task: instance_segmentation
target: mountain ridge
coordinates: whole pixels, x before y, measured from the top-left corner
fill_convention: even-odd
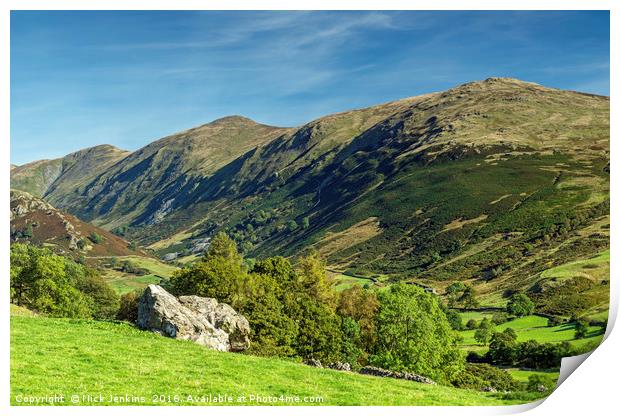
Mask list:
[[[108,144],[103,144],[78,150],[60,158],[39,160],[11,168],[11,182],[13,188],[21,189],[35,196],[42,197],[46,196],[56,181],[73,169],[73,176],[70,172],[68,177],[83,176],[88,177],[89,173],[103,169],[120,160],[129,152]]]
[[[109,229],[125,226],[129,237],[161,254],[182,253],[196,242],[221,230],[231,234],[247,256],[293,255],[313,249],[325,256],[331,269],[398,280],[413,279],[440,288],[452,280],[471,281],[494,304],[504,302],[501,293],[508,290],[535,290],[545,264],[592,256],[608,247],[609,197],[609,98],[556,89],[508,78],[489,78],[437,92],[324,116],[296,128],[282,128],[262,125],[240,116],[229,116],[158,140],[128,155],[81,183],[63,182],[44,198],[82,218]]]
[[[258,122],[248,117],[242,115],[236,114],[227,115],[182,131],[168,135],[149,143],[137,150],[159,141],[179,136],[179,135],[211,125],[239,121],[251,124],[282,129],[293,129],[312,124],[320,120],[383,106],[403,103],[415,100],[416,101],[443,93],[440,91],[421,94],[400,99],[392,100],[368,106],[335,112],[328,115],[317,118],[297,126],[291,126],[287,127],[270,125]],[[451,88],[443,92],[456,91],[461,88],[476,86],[481,86],[500,83],[518,85],[529,86],[544,90],[553,91],[560,91],[609,100],[609,96],[583,92],[574,90],[564,90],[556,88],[546,87],[540,84],[509,77],[490,77],[483,80],[467,82]],[[20,168],[37,163],[50,162],[96,149],[101,148],[109,148],[121,152],[134,153],[135,151],[129,151],[123,150],[112,144],[101,144],[84,148],[78,149],[62,157],[53,159],[40,159],[25,163],[21,165],[11,164],[11,169]]]

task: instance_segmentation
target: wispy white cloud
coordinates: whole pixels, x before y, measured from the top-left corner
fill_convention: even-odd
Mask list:
[[[351,14],[345,14],[336,12],[328,13],[316,13],[304,11],[283,13],[278,12],[246,14],[241,15],[239,20],[233,23],[214,25],[212,21],[207,21],[199,17],[186,23],[186,33],[193,34],[185,40],[171,41],[113,43],[100,45],[87,45],[91,47],[112,51],[196,49],[216,49],[238,45],[257,36],[267,35],[265,42],[270,43],[275,39],[270,39],[268,35],[277,36],[278,40],[285,40],[284,44],[294,47],[303,47],[327,40],[336,40],[348,37],[360,30],[375,29],[399,29],[394,23],[392,15],[385,12],[362,12]]]
[[[349,53],[359,47],[364,47],[370,33],[377,31],[401,30],[394,20],[395,14],[386,12],[360,12],[352,13],[330,12],[315,12],[263,13],[243,13],[228,23],[214,23],[212,14],[202,13],[183,23],[185,40],[105,44],[97,46],[108,53],[125,53],[143,55],[151,57],[160,50],[164,53],[175,55],[174,59],[156,62],[132,60],[123,65],[109,68],[99,65],[92,67],[91,72],[97,76],[107,73],[120,79],[181,81],[209,83],[214,90],[229,90],[232,83],[245,95],[269,94],[274,97],[284,97],[324,88],[339,78],[348,74],[363,73],[376,66],[373,61],[342,65],[338,61],[345,47]],[[88,77],[88,70],[81,74]]]
[[[301,47],[321,42],[327,39],[332,40],[346,38],[353,36],[356,32],[362,30],[395,29],[398,27],[394,24],[393,19],[390,15],[378,12],[373,12],[357,16],[340,17],[327,22],[322,28],[319,22],[313,22],[318,23],[315,30],[308,30],[298,37],[292,36],[289,43]]]
[[[525,12],[423,12],[413,11],[311,12],[55,12],[17,15],[22,21],[12,19],[11,93],[12,103],[11,122],[13,143],[45,141],[70,144],[82,137],[85,145],[112,141],[121,147],[134,148],[148,140],[229,114],[242,114],[270,124],[293,125],[329,113],[448,88],[462,82],[497,75],[513,76],[547,85],[601,93],[609,90],[608,35],[605,31],[607,19],[585,13]],[[15,147],[20,155],[30,154]]]

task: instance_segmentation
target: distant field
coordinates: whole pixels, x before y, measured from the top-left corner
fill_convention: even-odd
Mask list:
[[[339,271],[328,268],[326,271],[327,275],[334,280],[334,286],[337,291],[341,291],[349,288],[355,285],[363,286],[367,284],[383,287],[385,285],[385,281],[389,279],[388,275],[376,273],[353,273],[349,271]]]
[[[140,267],[147,269],[153,273],[162,277],[171,277],[173,272],[178,269],[178,267],[170,265],[153,258],[137,256],[125,256],[121,257],[117,257],[118,261],[128,260],[132,263]]]
[[[121,295],[135,290],[144,288],[150,284],[160,284],[162,279],[158,276],[151,274],[142,276],[126,275],[128,274],[119,273],[120,277],[116,279],[109,279],[108,281],[111,287]]]
[[[117,257],[118,262],[128,261],[133,265],[148,270],[150,274],[139,276],[134,274],[126,273],[116,270],[104,269],[103,276],[108,282],[120,295],[138,289],[143,288],[151,284],[159,284],[162,278],[166,279],[172,276],[173,272],[179,268],[162,262],[156,259],[152,258],[137,256],[125,256],[121,257]]]
[[[586,338],[578,340],[574,340],[574,324],[567,324],[551,327],[547,327],[547,323],[548,319],[540,316],[534,315],[516,319],[497,326],[496,330],[500,332],[510,327],[516,331],[518,341],[536,340],[540,343],[569,341],[572,345],[582,345],[592,341],[599,341],[603,338],[599,327],[591,327]],[[474,339],[475,330],[466,330],[458,332],[463,338],[461,346],[465,348],[474,347],[473,349],[478,350],[483,349]],[[462,314],[464,324],[469,319],[481,320],[486,314],[478,312],[468,312]]]
[[[548,278],[553,277],[561,279],[577,276],[582,276],[598,280],[609,279],[610,261],[610,250],[607,250],[589,259],[572,262],[546,270],[540,276]]]
[[[493,313],[491,312],[467,311],[465,312],[461,312],[460,315],[462,319],[463,324],[466,324],[469,320],[473,319],[477,321],[481,321],[482,319],[486,317],[491,320]]]
[[[16,395],[47,396],[51,392],[70,396],[74,394],[109,395],[145,397],[145,405],[160,404],[169,405],[193,403],[174,403],[175,395],[184,402],[190,394],[196,397],[221,394],[271,397],[294,396],[313,398],[321,396],[323,405],[497,405],[518,404],[517,400],[501,400],[500,395],[448,387],[427,385],[408,381],[374,377],[326,369],[320,369],[285,360],[264,358],[241,354],[215,352],[193,343],[166,338],[150,332],[140,331],[125,323],[102,322],[83,320],[19,317],[11,317],[11,404],[16,405]],[[170,395],[173,402],[153,403],[152,395]]]
[[[595,312],[587,315],[588,318],[598,320],[603,320],[608,319],[609,311],[607,310],[602,310],[604,311]]]
[[[528,378],[532,375],[539,375],[549,380],[551,380],[555,383],[559,377],[559,370],[550,370],[546,371],[542,370],[535,370],[513,369],[506,369],[516,381],[524,383],[528,383]]]
[[[372,285],[374,283],[369,279],[355,277],[339,273],[328,272],[328,275],[332,277],[335,281],[334,285],[336,290],[341,291],[349,288],[354,285],[358,285],[362,286],[368,283]]]
[[[196,254],[194,254],[184,257],[178,258],[178,261],[184,265],[197,260],[201,257],[200,256]]]
[[[180,231],[173,235],[169,237],[155,242],[148,246],[148,248],[155,250],[165,249],[166,248],[192,236],[192,233],[186,230],[184,231]]]

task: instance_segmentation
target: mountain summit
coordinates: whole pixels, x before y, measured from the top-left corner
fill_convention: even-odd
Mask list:
[[[249,118],[243,116],[237,115],[231,115],[219,118],[207,124],[214,125],[233,126],[246,125],[255,125],[260,124],[255,121]]]

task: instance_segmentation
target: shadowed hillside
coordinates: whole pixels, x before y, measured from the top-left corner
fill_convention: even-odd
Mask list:
[[[278,136],[288,130],[258,124],[244,117],[231,116],[156,141],[132,153],[124,152],[121,160],[114,159],[114,163],[99,163],[90,168],[81,167],[74,175],[64,170],[44,191],[45,198],[57,206],[75,214],[86,220],[111,228],[137,221],[148,224],[157,223],[175,208],[173,199],[164,199],[161,191],[168,188],[177,189],[190,181],[199,181],[209,176],[219,168],[249,150]],[[93,152],[93,148],[80,151],[62,159],[63,167],[67,158],[84,161],[84,156]],[[13,182],[20,189],[24,188],[19,181],[30,170],[25,166]],[[49,165],[56,161],[46,163],[46,169],[53,169]],[[37,166],[32,175],[43,168]]]

